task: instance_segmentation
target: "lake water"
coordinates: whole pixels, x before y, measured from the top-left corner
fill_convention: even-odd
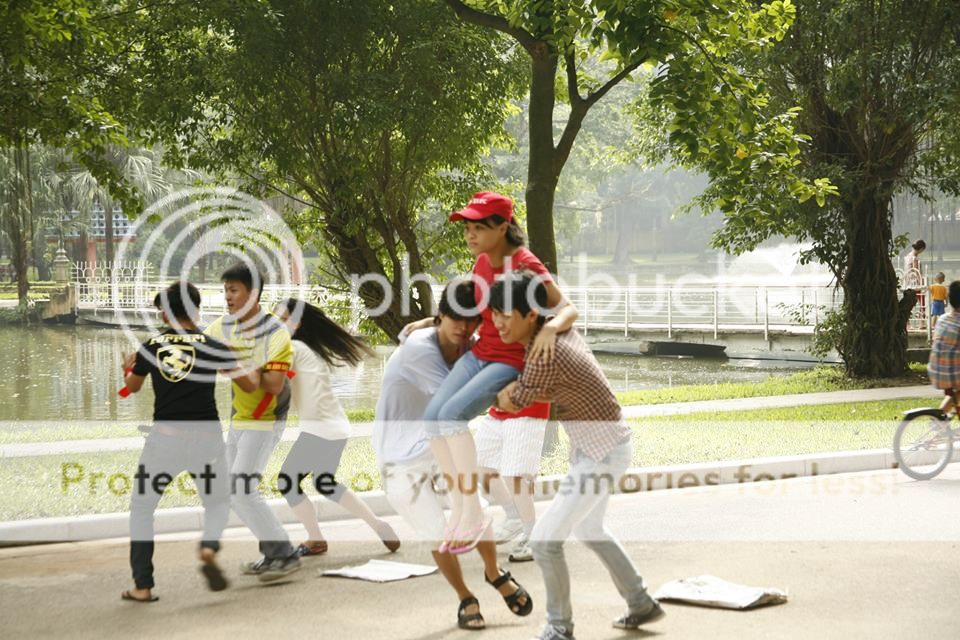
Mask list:
[[[122,385],[120,354],[133,350],[134,346],[121,330],[90,327],[26,327],[0,326],[0,420],[148,420],[151,415],[153,395],[149,391],[121,400],[116,392]],[[783,375],[806,365],[772,361],[748,360],[719,361],[601,355],[597,358],[616,391],[634,390],[691,384],[739,381],[758,381],[774,375]],[[344,408],[371,408],[375,405],[384,367],[393,347],[379,347],[376,356],[369,358],[355,369],[341,368],[335,374],[335,389]],[[229,404],[229,385],[225,382],[218,387],[218,398],[223,411]]]

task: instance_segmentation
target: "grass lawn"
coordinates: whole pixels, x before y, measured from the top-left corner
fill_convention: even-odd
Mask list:
[[[931,404],[928,398],[855,403],[731,412],[710,412],[631,421],[634,431],[634,465],[646,466],[846,450],[859,450],[889,447],[902,411]],[[127,511],[129,498],[123,477],[113,478],[114,493],[108,484],[113,474],[133,475],[139,451],[120,452],[75,454],[4,459],[0,476],[0,521],[46,517]],[[379,478],[371,445],[368,439],[350,440],[337,473],[338,479],[359,491],[379,488]],[[568,467],[569,444],[562,431],[557,449],[542,461],[541,474],[563,473]],[[161,501],[161,507],[199,505],[199,500],[180,491],[175,483]],[[273,479],[292,443],[281,443],[272,457],[265,476]],[[101,474],[91,483],[92,474]],[[79,481],[64,483],[65,478]]]
[[[121,424],[111,423],[105,421],[99,424],[91,424],[87,422],[75,425],[42,426],[34,426],[39,423],[26,423],[22,426],[16,426],[0,431],[0,445],[7,444],[50,442],[111,438],[137,437],[143,435],[131,421]],[[359,423],[373,421],[374,413],[372,409],[345,410],[350,422]],[[295,420],[290,422],[295,425]]]
[[[617,393],[618,400],[623,406],[769,396],[901,386],[929,384],[925,364],[911,364],[909,372],[898,378],[848,378],[840,366],[820,366],[786,376],[772,377],[759,382],[706,384],[702,385],[688,385],[648,390],[623,392]]]

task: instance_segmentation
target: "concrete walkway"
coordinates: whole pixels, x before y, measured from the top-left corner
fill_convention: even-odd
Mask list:
[[[816,405],[853,402],[867,402],[917,397],[938,398],[943,393],[929,385],[917,386],[892,387],[858,390],[810,393],[771,396],[661,404],[627,406],[623,407],[623,413],[628,418],[684,415],[692,413],[716,411],[721,412],[769,408]]]
[[[929,385],[815,393],[659,404],[628,406],[622,408],[626,418],[656,417],[715,411],[740,411],[754,409],[813,405],[852,402],[866,402],[916,397],[931,398],[931,403],[942,393]],[[143,438],[139,437],[114,438],[0,445],[0,457],[23,457],[111,451],[136,450],[143,447]],[[368,423],[353,424],[352,437],[370,437],[372,424]],[[283,435],[283,440],[290,441],[295,440],[300,431],[288,428]]]
[[[627,633],[611,629],[610,620],[622,612],[622,604],[608,576],[593,554],[574,541],[567,544],[577,635],[580,640],[617,640],[629,638],[853,640],[891,637],[900,640],[944,640],[957,638],[956,608],[949,596],[960,581],[960,564],[952,561],[960,546],[960,521],[955,517],[960,465],[953,465],[937,480],[920,484],[892,471],[614,496],[606,523],[623,542],[651,590],[672,579],[709,574],[743,584],[787,589],[790,603],[743,613],[665,603],[667,617],[642,632]],[[256,543],[242,530],[230,530],[222,556],[233,586],[220,594],[206,591],[196,570],[194,541],[160,541],[155,558],[158,602],[147,606],[119,601],[120,590],[130,587],[125,540],[0,549],[0,600],[3,604],[5,637],[131,638],[235,638],[339,637],[377,640],[460,639],[520,640],[534,637],[542,624],[545,596],[540,572],[534,564],[504,564],[530,592],[536,605],[530,618],[514,618],[483,580],[476,553],[464,557],[464,569],[489,625],[485,633],[458,631],[455,626],[456,598],[439,575],[387,584],[318,577],[316,570],[363,563],[371,557],[429,564],[428,546],[406,542],[398,555],[390,556],[356,520],[323,526],[331,547],[329,555],[312,560],[290,582],[264,587],[237,574],[236,564],[256,556]],[[409,532],[397,519],[391,518],[404,540]],[[304,532],[291,527],[292,538],[300,541]]]

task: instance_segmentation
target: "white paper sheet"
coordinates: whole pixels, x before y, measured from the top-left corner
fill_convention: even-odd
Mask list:
[[[780,604],[786,602],[788,598],[787,593],[781,589],[753,587],[735,584],[710,575],[703,575],[669,582],[660,587],[654,595],[654,599],[680,601],[704,606],[742,610],[769,604]]]
[[[372,559],[365,564],[345,567],[340,569],[333,569],[322,571],[321,576],[329,576],[353,578],[382,583],[429,575],[437,571],[436,566],[431,566]]]

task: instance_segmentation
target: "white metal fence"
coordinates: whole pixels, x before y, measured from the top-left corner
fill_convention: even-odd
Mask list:
[[[780,286],[731,284],[710,286],[566,287],[564,292],[579,309],[578,327],[585,333],[598,330],[623,332],[626,337],[632,331],[663,331],[670,337],[681,330],[712,334],[714,338],[725,332],[763,333],[766,338],[771,331],[803,334],[812,332],[828,311],[842,305],[843,293],[829,286]],[[143,262],[111,263],[79,262],[72,267],[79,308],[99,310],[152,310],[153,296],[167,284],[153,277],[150,266]],[[342,292],[312,285],[265,285],[262,298],[267,307],[284,297],[301,297],[336,312],[336,316],[356,330],[362,313],[362,304],[358,298]],[[222,287],[218,284],[199,285],[205,314],[224,314],[226,310]],[[912,316],[907,329],[929,333],[929,295],[923,295]],[[918,291],[927,294],[927,279],[921,275]],[[436,287],[434,292],[437,299],[443,288]]]

